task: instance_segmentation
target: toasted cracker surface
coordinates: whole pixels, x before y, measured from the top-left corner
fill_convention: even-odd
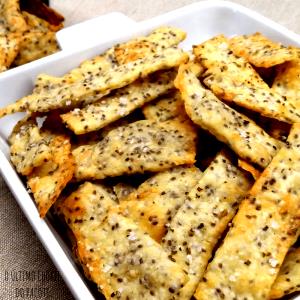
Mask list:
[[[270,295],[270,299],[277,299],[297,291],[300,291],[300,247],[289,252],[286,257],[281,267],[277,278],[273,285]]]
[[[22,14],[30,30],[35,30],[45,32],[53,31],[55,32],[63,28],[63,24],[61,22],[59,25],[55,25],[51,24],[47,21],[36,16],[26,11],[22,11]]]
[[[85,102],[87,98],[95,102],[100,96],[115,89],[123,87],[131,83],[137,79],[145,77],[154,72],[163,69],[169,69],[178,65],[187,59],[187,54],[181,50],[176,48],[163,49],[159,54],[150,55],[145,58],[137,60],[131,63],[115,67],[103,74],[103,76],[91,76],[85,79],[81,78],[73,82],[72,79],[62,84],[55,85],[50,88],[49,83],[45,85],[40,84],[34,93],[21,99],[14,104],[0,110],[0,117],[12,112],[12,107],[16,111],[22,109],[25,104],[26,109],[32,112],[46,112],[50,110],[61,108],[72,108]],[[57,79],[53,80],[57,83]],[[50,80],[52,78],[48,76]]]
[[[33,195],[38,207],[41,217],[45,217],[46,213],[57,199],[66,185],[73,177],[75,167],[74,164],[74,160],[71,153],[71,145],[69,139],[65,136],[53,136],[49,135],[50,142],[49,145],[52,155],[48,161],[33,170],[28,177],[28,185]]]
[[[276,65],[284,63],[284,62],[293,60],[295,58],[295,54],[293,50],[279,43],[274,42],[269,39],[261,34],[257,32],[257,33],[247,36],[246,35],[233,37],[229,41],[230,49],[238,56],[243,57],[254,66],[259,67],[269,68]]]
[[[14,65],[18,66],[49,55],[59,51],[59,48],[55,36],[55,32],[29,31],[22,35],[19,47],[19,51],[14,61]]]
[[[272,86],[272,90],[287,98],[288,101],[293,103],[298,110],[300,107],[300,87],[300,49],[293,49],[297,53],[297,57],[293,60],[282,65],[277,67],[277,74],[275,78]]]
[[[299,188],[300,166],[300,127],[298,123],[293,127],[288,140],[289,145],[281,149],[250,190],[249,197],[243,201],[230,229],[225,238],[223,243],[216,253],[195,293],[196,299],[211,299],[216,297],[222,299],[267,299],[285,256],[291,245],[295,242],[299,225]]]
[[[102,179],[106,177],[117,176],[124,174],[143,173],[147,171],[161,171],[177,165],[194,163],[195,159],[195,141],[196,135],[193,128],[190,124],[173,121],[158,123],[146,120],[141,120],[128,125],[122,126],[110,131],[104,139],[97,144],[78,147],[73,152],[76,164],[76,170],[75,175],[78,180],[87,179]]]
[[[113,52],[115,58],[118,64],[125,64],[147,56],[166,48],[177,45],[186,38],[186,33],[180,29],[164,26],[166,27],[161,27],[155,30],[145,37],[141,37],[120,45],[115,46],[112,50],[107,53]]]
[[[145,115],[146,119],[156,121],[162,122],[173,119],[178,118],[184,120],[186,120],[188,117],[185,111],[184,103],[179,92],[173,93],[164,97],[154,101],[144,106],[142,110],[144,115]]]
[[[89,265],[93,272],[91,276],[97,284],[107,299],[139,299],[143,298],[150,299],[177,299],[179,297],[179,289],[187,281],[187,277],[181,268],[175,263],[169,260],[162,247],[140,229],[133,221],[118,214],[111,213],[96,233],[99,238],[97,245],[100,249],[98,259],[90,261]],[[84,255],[85,251],[80,246],[79,253]],[[105,243],[100,242],[105,239]]]
[[[9,138],[10,148],[10,154],[11,160],[15,167],[17,171],[23,175],[29,175],[35,167],[37,167],[48,161],[52,156],[51,152],[51,148],[49,146],[49,141],[46,136],[41,133],[35,119],[30,117],[26,117],[18,122]]]
[[[107,191],[107,187],[103,185],[89,182],[85,182],[80,185],[78,189],[65,199],[59,202],[59,207],[61,212],[64,216],[67,223],[72,229],[75,235],[76,236],[80,235],[80,232],[84,233],[84,230],[88,230],[92,231],[95,226],[99,226],[106,217],[108,212],[110,208],[116,205],[116,202],[112,199],[111,194]]]
[[[0,13],[1,17],[0,22],[0,33],[14,32],[15,33],[21,33],[27,30],[28,28],[25,20],[21,13],[20,8],[19,0],[1,0],[0,3]]]
[[[244,58],[235,56],[232,52],[229,46],[229,41],[223,36],[217,36],[199,45],[194,47],[194,53],[196,57],[207,70],[203,76],[204,82],[212,91],[216,95],[222,99],[232,102],[238,105],[257,112],[265,116],[270,117],[289,123],[300,122],[300,115],[295,106],[273,90],[262,80],[250,64]]]
[[[20,40],[19,37],[14,34],[8,33],[6,34],[0,34],[0,66],[2,69],[2,71],[4,71],[9,67],[10,67],[12,63],[17,55],[20,47],[19,44]]]
[[[101,76],[110,70],[113,66],[113,65],[110,60],[105,57],[105,55],[98,55],[100,56],[96,56],[91,59],[82,62],[77,68],[73,69],[62,77],[60,78],[62,86],[63,85],[65,84],[64,80],[74,82],[82,80],[87,80],[92,77],[95,76]],[[42,85],[42,81],[41,84],[39,85]]]
[[[166,225],[170,222],[177,211],[185,201],[189,192],[197,183],[202,176],[202,172],[194,166],[179,166],[168,170],[158,173],[147,180],[139,186],[137,190],[131,193],[124,202],[120,205],[120,209],[123,214],[134,220],[154,239],[159,242],[166,232]]]
[[[176,295],[180,288],[187,280],[186,276],[179,266],[170,261],[160,245],[153,240],[131,220],[108,210],[115,205],[103,186],[89,183],[85,183],[60,205],[67,222],[75,235],[77,246],[77,251],[80,260],[88,277],[96,283],[99,289],[107,299],[139,299],[143,297],[150,299],[175,299]]]
[[[202,277],[214,248],[228,224],[235,214],[239,204],[250,188],[252,183],[246,173],[242,171],[233,164],[229,155],[224,152],[220,152],[205,171],[202,177],[197,184],[193,187],[184,203],[171,221],[167,229],[167,233],[163,239],[162,245],[174,262],[178,263],[189,275],[189,281],[186,286],[182,289],[181,294],[184,295],[184,299],[190,299],[194,293],[198,283]]]
[[[90,279],[92,279],[89,271],[89,254],[94,257],[98,255],[94,253],[95,244],[100,242],[96,235],[93,234],[93,231],[98,228],[105,218],[106,218],[109,211],[116,203],[105,185],[88,182],[84,182],[70,195],[66,198],[62,199],[60,197],[54,206],[57,214],[63,217],[71,230],[75,252],[78,256],[78,248],[85,250],[87,255],[79,256],[78,258],[82,265],[86,276]]]
[[[81,134],[100,129],[117,120],[127,115],[137,108],[141,107],[144,104],[171,90],[174,86],[173,82],[175,77],[175,71],[169,71],[159,74],[154,74],[154,76],[139,80],[121,89],[117,90],[114,95],[103,98],[96,103],[90,104],[81,109],[76,109],[61,116],[68,128],[69,128],[77,134]]]
[[[220,141],[224,142],[236,152],[240,157],[253,162],[263,167],[267,166],[280,147],[280,143],[272,138],[250,119],[231,108],[220,100],[209,90],[203,87],[196,76],[199,66],[194,63],[189,63],[185,65],[181,65],[175,82],[176,87],[180,90],[182,99],[184,100],[186,112],[192,120],[194,122],[217,137]]]

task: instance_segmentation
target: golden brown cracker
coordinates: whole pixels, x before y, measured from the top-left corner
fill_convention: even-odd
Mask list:
[[[192,120],[194,122],[217,137],[220,141],[224,142],[236,152],[240,157],[253,162],[263,167],[267,166],[280,147],[280,143],[272,138],[250,119],[236,111],[221,101],[209,90],[204,88],[196,76],[199,66],[194,63],[179,66],[179,71],[174,85],[180,90],[182,99],[184,100],[186,112]]]
[[[185,202],[179,209],[167,228],[167,233],[163,239],[162,245],[169,255],[172,260],[177,263],[186,271],[189,276],[189,282],[182,288],[181,293],[185,299],[190,299],[194,293],[198,283],[202,277],[215,246],[225,230],[229,222],[235,214],[239,204],[242,200],[250,188],[252,183],[247,174],[235,166],[232,162],[229,153],[221,152],[215,158],[205,171],[202,177],[196,185],[190,191]]]
[[[74,164],[74,160],[71,153],[71,145],[69,139],[65,136],[53,136],[49,135],[50,141],[49,146],[51,149],[52,155],[51,159],[33,170],[28,177],[28,185],[32,193],[37,204],[40,215],[43,219],[47,212],[59,196],[61,192],[69,181],[72,179],[75,167]]]
[[[204,82],[212,91],[215,95],[225,100],[254,111],[258,112],[264,116],[274,118],[289,123],[300,122],[300,115],[293,103],[288,102],[285,98],[273,90],[263,81],[252,67],[244,58],[235,56],[230,49],[228,40],[223,36],[218,36],[214,38],[194,47],[194,53],[196,57],[207,70],[203,76]]]
[[[103,185],[86,182],[61,203],[61,209],[66,221],[72,230],[77,243],[77,254],[88,278],[94,281],[107,299],[133,297],[138,300],[142,295],[147,295],[147,299],[172,299],[187,279],[180,267],[170,261],[160,245],[154,241],[129,219],[109,211],[116,205]]]
[[[287,255],[280,269],[278,276],[275,281],[272,287],[271,292],[269,296],[270,299],[278,299],[284,297],[284,296],[300,290],[300,248],[297,248],[290,251]]]
[[[218,249],[203,278],[198,287],[195,295],[196,299],[210,299],[216,296],[220,299],[242,299],[244,298],[257,300],[262,299],[267,299],[276,276],[288,248],[295,239],[289,235],[290,220],[280,214],[276,204],[270,201],[260,201],[262,200],[259,196],[254,204],[248,200],[242,203],[236,216],[233,222],[233,226],[227,235],[222,246]],[[257,207],[261,208],[261,212],[257,210]]]
[[[14,34],[6,33],[8,34],[0,34],[0,66],[2,70],[3,71],[4,71],[10,67],[18,53],[20,48],[19,41],[20,43],[20,39]]]
[[[68,82],[61,85],[55,86],[51,89],[49,89],[49,84],[42,86],[40,84],[38,91],[17,101],[15,105],[10,105],[9,108],[4,108],[0,109],[0,118],[11,112],[13,107],[17,110],[25,104],[26,110],[31,111],[46,112],[50,110],[61,108],[70,108],[75,107],[86,101],[86,98],[92,98],[95,103],[96,97],[100,97],[100,94],[106,93],[129,84],[139,78],[143,78],[156,71],[163,69],[169,69],[179,65],[180,63],[185,62],[188,57],[186,53],[179,49],[175,48],[163,49],[159,54],[150,55],[145,58],[137,60],[134,62],[123,65],[113,68],[109,71],[105,72],[102,76],[92,76],[87,79],[81,79],[72,83]],[[22,106],[19,105],[21,101]]]
[[[73,150],[76,166],[75,176],[77,180],[88,179],[102,179],[106,177],[112,177],[124,174],[143,173],[147,171],[161,171],[177,165],[194,163],[195,159],[195,141],[196,135],[193,128],[190,124],[173,121],[158,123],[146,120],[142,120],[111,130],[103,140],[94,145],[81,146]]]
[[[84,61],[76,68],[71,70],[66,74],[64,76],[60,78],[62,86],[64,84],[66,80],[72,82],[74,82],[82,80],[90,80],[88,79],[94,76],[103,76],[105,73],[110,71],[113,66],[112,62],[107,58],[103,55],[99,55],[97,56],[96,56],[91,59]],[[38,84],[42,86],[43,83],[42,82]]]
[[[76,259],[79,259],[77,252],[76,241],[81,239],[81,234],[86,235],[94,230],[94,228],[103,222],[111,208],[117,204],[114,193],[112,192],[111,188],[103,184],[87,182],[85,182],[70,194],[65,195],[61,195],[53,205],[54,211],[62,220],[64,219],[65,223],[69,225],[68,236],[72,243],[73,249]],[[86,271],[86,276],[90,276],[87,269],[85,265],[83,264],[84,271]]]
[[[168,259],[167,255],[159,244],[152,239],[145,233],[131,220],[115,213],[110,213],[105,221],[91,232],[88,228],[78,241],[78,253],[81,260],[85,264],[91,279],[96,283],[99,289],[107,299],[112,299],[116,298],[123,299],[139,299],[144,297],[147,299],[177,299],[180,287],[187,281],[187,277],[181,268],[176,264]]]
[[[47,32],[51,31],[55,32],[63,28],[63,24],[61,22],[59,25],[55,25],[51,24],[45,20],[40,18],[35,15],[29,13],[25,11],[22,11],[22,14],[27,24],[31,31],[34,30],[42,32]]]
[[[175,77],[175,71],[169,71],[159,74],[155,74],[156,76],[147,77],[147,78],[139,80],[121,89],[116,90],[115,94],[106,97],[92,104],[89,104],[81,109],[76,109],[61,116],[66,126],[77,134],[81,134],[100,129],[117,120],[129,114],[134,110],[140,107],[144,104],[156,98],[160,95],[169,92],[174,86],[173,81]]]
[[[1,14],[0,23],[0,33],[5,33],[10,32],[17,33],[21,33],[27,30],[28,28],[25,20],[21,13],[20,7],[19,0],[1,0],[0,3],[0,16]]]
[[[285,97],[294,104],[297,109],[299,109],[300,95],[300,49],[293,49],[297,53],[297,57],[293,60],[277,67],[277,74],[275,78],[272,86],[272,90]]]
[[[88,230],[92,231],[95,226],[99,226],[106,217],[108,212],[110,208],[116,205],[116,202],[112,199],[111,194],[107,191],[107,187],[103,185],[89,182],[84,182],[86,183],[81,184],[78,189],[65,199],[59,203],[59,209],[61,214],[62,212],[67,224],[72,228],[73,232],[77,238],[82,234],[84,234],[84,230]]]
[[[56,40],[55,32],[29,31],[22,35],[19,47],[19,51],[14,61],[14,65],[18,66],[38,59],[52,54],[60,50]]]
[[[37,167],[48,161],[52,157],[51,150],[47,137],[42,133],[40,131],[35,119],[30,117],[26,117],[18,122],[13,131],[9,137],[10,149],[10,156],[11,160],[15,167],[18,173],[25,175],[29,175],[35,167]]]
[[[295,54],[292,49],[281,44],[272,41],[260,33],[254,33],[256,34],[238,36],[234,37],[229,40],[230,49],[238,56],[243,57],[254,66],[259,67],[269,68],[273,66],[281,64],[287,61],[291,61],[295,58]]]
[[[280,149],[278,153],[256,182],[250,191],[248,199],[243,201],[230,229],[225,238],[223,243],[217,251],[202,280],[198,287],[195,295],[196,299],[211,299],[215,297],[227,299],[267,299],[285,256],[291,245],[295,242],[299,225],[299,188],[300,166],[300,127],[298,123],[293,127],[288,139],[289,145]]]
[[[163,49],[173,46],[178,45],[181,41],[185,39],[186,33],[180,29],[164,26],[166,27],[161,27],[155,30],[145,37],[141,37],[120,45],[118,45],[112,48],[114,56],[118,64],[125,64],[145,57],[154,53],[157,53]],[[107,52],[110,53],[110,51]]]
[[[155,121],[162,122],[177,118],[184,120],[189,119],[185,111],[184,103],[179,93],[171,93],[171,94],[156,100],[146,105],[142,109],[144,115],[145,115],[146,119]]]
[[[104,139],[111,130],[118,128],[118,127],[127,125],[131,123],[131,119],[127,118],[122,118],[111,124],[105,127],[100,130],[80,135],[73,135],[72,140],[72,151],[80,146],[89,145],[94,145],[98,143]]]
[[[171,220],[186,199],[189,192],[197,183],[201,179],[202,173],[199,169],[194,166],[180,166],[158,173],[151,177],[139,186],[137,190],[131,193],[120,206],[120,209],[124,215],[132,219],[155,240],[159,242],[166,232],[166,226]]]

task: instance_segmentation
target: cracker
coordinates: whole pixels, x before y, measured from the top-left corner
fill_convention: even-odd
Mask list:
[[[244,35],[231,38],[229,41],[230,48],[234,53],[236,55],[244,58],[253,65],[257,67],[269,68],[276,65],[284,63],[284,62],[294,60],[295,56],[293,49],[286,47],[279,43],[274,42],[257,32],[257,33],[248,36]]]
[[[275,78],[272,86],[272,90],[285,97],[295,105],[298,110],[299,106],[300,92],[299,85],[300,87],[300,50],[295,51],[297,54],[297,58],[280,66],[278,66],[277,70],[277,74]]]
[[[33,195],[38,207],[41,218],[45,217],[46,213],[57,199],[68,182],[72,179],[75,167],[74,164],[74,160],[71,154],[71,145],[69,139],[65,136],[62,135],[58,136],[53,136],[49,135],[50,140],[49,147],[51,148],[52,156],[51,160],[48,161],[33,170],[28,177],[28,185]]]
[[[116,202],[112,199],[111,194],[107,191],[107,187],[103,185],[89,182],[85,182],[75,191],[69,196],[65,200],[60,201],[59,206],[59,210],[61,214],[63,214],[67,224],[70,226],[77,239],[79,239],[81,235],[86,235],[90,233],[95,227],[100,225],[106,217],[110,208],[116,205]]]
[[[113,66],[112,62],[103,55],[99,55],[89,60],[83,61],[77,68],[73,69],[62,77],[61,78],[60,77],[62,86],[65,84],[64,80],[71,80],[71,82],[73,82],[87,80],[91,79],[91,77],[96,76],[100,77],[104,75],[105,73],[110,71]],[[42,79],[39,85],[42,86],[43,84]]]
[[[103,76],[107,72],[111,70],[111,68],[116,67],[118,64],[115,57],[113,53],[114,47],[111,48],[103,54],[96,56],[88,60],[82,62],[77,68],[73,69],[63,76],[59,77],[50,76],[45,74],[40,74],[37,80],[35,90],[33,90],[37,92],[43,90],[44,86],[48,86],[52,89],[57,88],[63,88],[66,83],[70,84],[76,82],[76,81],[87,80],[94,76],[97,77]],[[94,101],[100,98],[100,96],[96,96]]]
[[[132,55],[133,51],[141,51],[144,53],[139,54],[139,58],[144,58],[149,55],[153,55],[160,52],[164,47],[166,48],[178,44],[180,40],[184,38],[184,34],[181,30],[173,28],[167,27],[163,27],[156,30],[148,36],[143,38],[139,38],[129,42],[121,44],[110,49],[106,51],[103,55],[97,56],[92,59],[86,61],[81,64],[80,67],[73,70],[67,74],[64,78],[71,76],[77,78],[75,79],[88,78],[92,76],[90,75],[99,76],[112,68],[117,66],[120,64],[122,59],[124,64],[127,59],[128,61],[128,55]],[[143,42],[148,43],[146,42],[152,43],[159,42],[156,45],[155,51],[153,52],[150,52],[143,47],[139,50],[139,47]],[[166,34],[168,38],[164,42],[164,40],[157,41],[157,36]],[[172,38],[170,38],[170,34],[174,34]],[[138,58],[133,59],[131,56],[131,60],[135,60]],[[115,52],[116,50],[117,56],[116,58]],[[124,53],[126,50],[126,54]]]
[[[85,266],[88,277],[96,283],[99,289],[104,295],[106,299],[140,299],[144,297],[146,299],[177,299],[177,294],[180,288],[186,281],[187,277],[179,266],[168,259],[167,255],[159,244],[158,244],[145,233],[131,220],[115,213],[109,213],[104,222],[100,226],[98,221],[92,226],[93,230],[83,222],[78,225],[75,233],[78,247],[77,251],[81,261]],[[82,213],[80,219],[84,218]]]
[[[104,55],[100,55],[94,57],[91,59],[84,61],[77,67],[71,70],[62,77],[57,77],[46,74],[42,74],[38,75],[35,83],[35,87],[32,93],[41,93],[46,87],[50,90],[58,90],[63,88],[67,85],[73,84],[79,82],[91,79],[92,76],[98,77],[103,76],[106,72],[110,71],[113,66],[112,62]],[[102,96],[96,95],[93,97],[94,101],[98,100]],[[89,103],[89,101],[85,99],[84,103]]]
[[[26,23],[21,13],[20,9],[19,0],[0,0],[0,13],[1,17],[0,22],[0,33],[5,33],[10,32],[17,33],[21,33],[27,30],[28,28]]]
[[[64,27],[62,23],[56,25],[51,24],[45,20],[40,18],[35,15],[29,13],[25,11],[22,11],[22,14],[30,30],[36,30],[42,32],[47,32],[52,31],[56,32]]]
[[[193,53],[195,57],[201,64],[201,65],[209,70],[214,70],[221,69],[222,73],[228,70],[234,72],[240,71],[238,75],[242,81],[248,80],[255,83],[259,86],[265,86],[264,82],[254,70],[251,65],[247,63],[245,59],[235,56],[229,48],[229,40],[222,35],[219,35],[208,40],[203,43],[193,47]],[[237,63],[240,67],[240,70],[238,66],[234,67]]]
[[[212,91],[215,95],[227,101],[232,102],[238,105],[257,112],[265,116],[273,118],[289,123],[300,122],[300,113],[296,110],[295,106],[273,90],[263,81],[252,67],[244,58],[235,56],[230,49],[228,40],[223,36],[218,36],[194,48],[194,53],[203,66],[208,69],[204,75],[204,82]]]
[[[29,31],[22,35],[19,47],[19,52],[14,61],[14,65],[18,66],[38,59],[52,54],[60,50],[59,49],[55,36],[55,32]]]
[[[119,206],[122,213],[131,218],[154,239],[159,242],[166,232],[166,226],[184,202],[189,192],[197,183],[202,176],[202,172],[194,166],[180,166],[157,174],[153,176],[140,185],[137,190],[129,195],[126,200]]]
[[[241,159],[238,159],[238,166],[242,169],[250,173],[255,180],[257,180],[259,177],[261,173],[261,172],[252,165],[245,161]]]
[[[180,265],[186,272],[189,276],[189,281],[186,286],[182,289],[181,293],[184,299],[190,299],[194,293],[198,283],[202,277],[215,246],[225,230],[229,222],[235,214],[239,204],[250,188],[252,183],[249,179],[246,173],[237,168],[232,162],[230,156],[223,151],[217,155],[213,161],[205,171],[202,177],[199,181],[191,190],[185,202],[179,209],[167,228],[167,233],[163,240],[162,244],[172,260]]]
[[[11,160],[15,167],[18,173],[25,175],[29,175],[35,167],[37,167],[48,161],[51,157],[51,150],[48,139],[41,133],[35,119],[30,117],[26,117],[18,122],[14,128],[9,138],[10,148],[10,156]]]
[[[111,51],[108,51],[108,54],[112,52],[118,64],[124,64],[140,59],[169,47],[177,45],[186,38],[186,33],[180,29],[164,26],[166,27],[161,27],[155,30],[146,37],[141,37],[120,45],[113,47]]]
[[[72,141],[72,149],[74,149],[80,146],[89,145],[94,145],[98,143],[104,139],[110,131],[117,128],[117,127],[126,125],[130,123],[125,117],[124,119],[120,119],[117,121],[113,123],[98,131],[94,131],[86,134],[78,135],[74,135]]]
[[[3,72],[4,71],[11,65],[18,53],[19,49],[19,44],[20,40],[19,39],[16,35],[7,33],[9,34],[0,34],[0,66]]]
[[[300,124],[295,124],[292,129],[288,140],[289,146],[281,148],[270,164],[255,183],[251,190],[247,199],[243,201],[228,233],[223,243],[217,251],[205,274],[195,294],[196,299],[212,299],[216,297],[222,299],[267,299],[285,256],[288,250],[297,238],[297,230],[299,226],[299,210],[300,142]]]
[[[183,33],[178,29],[174,29],[167,27],[162,27],[164,28],[158,29],[146,37],[137,39],[117,46],[110,49],[106,51],[103,55],[97,56],[92,59],[86,61],[81,64],[80,67],[73,70],[67,74],[64,78],[71,76],[77,79],[85,78],[88,79],[92,75],[99,76],[114,67],[117,67],[119,64],[114,51],[120,52],[118,58],[121,59],[121,55],[120,50],[123,49],[122,51],[126,51],[127,48],[132,48],[126,55],[133,51],[133,48],[136,47],[135,51],[138,49],[138,45],[140,45],[141,41],[146,41],[155,42],[155,37],[160,33],[166,33],[168,30],[168,34],[174,33],[174,37],[166,41],[160,40],[154,52],[150,53],[146,51],[145,46],[143,49],[143,54],[140,58],[144,58],[149,55],[154,55],[156,51],[158,53],[162,50],[164,45],[169,47],[175,45],[179,42],[178,37],[183,38]],[[123,59],[127,59],[124,55]],[[158,46],[161,45],[161,47]]]
[[[76,166],[75,176],[77,180],[88,179],[102,179],[106,177],[112,177],[125,174],[142,173],[149,171],[158,172],[177,165],[194,163],[195,159],[195,141],[196,135],[193,128],[189,124],[172,121],[161,123],[152,122],[147,120],[142,120],[111,130],[103,140],[94,145],[81,146],[73,150]]]
[[[73,106],[77,106],[85,101],[86,98],[92,97],[94,102],[99,94],[108,92],[115,89],[123,87],[131,83],[139,78],[143,78],[156,71],[163,69],[168,69],[177,66],[188,58],[188,55],[180,49],[174,48],[163,49],[159,54],[150,55],[145,58],[137,60],[135,62],[113,68],[101,76],[98,77],[92,76],[88,78],[76,81],[73,83],[66,83],[49,89],[49,85],[39,86],[38,92],[32,94],[21,99],[14,104],[10,105],[6,108],[0,109],[0,118],[12,111],[12,107],[16,111],[25,105],[27,110],[34,112],[46,112],[50,110],[61,108],[70,108]],[[22,105],[19,104],[21,101]]]
[[[144,106],[142,110],[144,115],[146,119],[155,121],[162,122],[170,120],[177,118],[184,120],[189,119],[185,111],[184,103],[179,93],[172,93],[172,94],[152,102]]]
[[[288,253],[281,267],[277,278],[273,285],[271,292],[269,296],[270,299],[277,299],[297,291],[300,291],[300,248],[297,248]]]
[[[45,74],[41,74],[37,77],[33,94],[37,94],[42,93],[45,89],[58,91],[61,89],[66,89],[67,86],[75,85],[90,80],[93,76],[98,77],[105,76],[105,74],[111,70],[112,66],[111,62],[106,59],[103,55],[101,55],[93,58],[93,59],[85,61],[76,68],[67,73],[61,77],[57,77]],[[111,92],[108,90],[102,93],[95,93],[95,95],[88,96],[82,100],[81,105],[83,106],[97,101]],[[67,100],[66,105],[66,109],[68,110],[72,109],[72,102]],[[76,107],[78,105],[73,105]],[[0,113],[1,116],[1,110]]]
[[[230,147],[241,157],[246,160],[249,160],[263,167],[267,166],[280,147],[280,143],[272,138],[251,120],[233,109],[221,101],[209,90],[203,87],[196,76],[199,66],[193,63],[190,63],[185,65],[181,65],[175,82],[175,85],[180,91],[185,104],[185,108],[187,113],[193,122],[197,124],[217,137],[221,141],[225,143]]]
[[[114,95],[103,98],[99,101],[88,105],[81,109],[76,109],[60,116],[68,128],[75,132],[75,134],[81,134],[100,129],[117,120],[129,114],[134,110],[140,107],[144,104],[171,90],[174,86],[173,82],[175,77],[175,71],[169,71],[159,74],[155,74],[156,76],[147,77],[147,78],[139,80],[117,91]]]
[[[60,196],[53,206],[55,214],[69,225],[66,232],[72,244],[72,249],[76,257],[78,258],[77,253],[76,240],[81,240],[81,234],[86,235],[91,233],[95,227],[99,225],[105,218],[110,208],[116,205],[114,194],[108,186],[102,184],[87,182],[85,182],[77,188],[74,192],[67,196]],[[86,275],[90,280],[88,269],[83,263],[82,266]]]
[[[122,182],[119,183],[113,186],[113,190],[116,195],[117,198],[119,202],[121,202],[125,200],[127,200],[129,194],[130,194],[136,191],[136,188],[133,186],[129,184]]]

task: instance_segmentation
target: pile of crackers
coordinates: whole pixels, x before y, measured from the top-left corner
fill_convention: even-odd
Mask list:
[[[47,6],[41,0],[28,0],[24,1],[16,0],[0,0],[0,72],[6,71],[10,68],[18,66],[57,52],[59,49],[55,36],[56,31],[62,28],[64,19],[60,14]]]
[[[64,220],[70,229],[76,254],[88,279],[94,282],[107,299],[223,299],[240,300],[277,299],[300,290],[300,249],[295,247],[299,232],[300,212],[300,48],[282,46],[259,33],[230,38],[220,35],[194,46],[191,52],[185,52],[178,46],[187,34],[178,28],[160,27],[146,36],[116,45],[100,55],[86,61],[62,77],[39,74],[31,94],[0,110],[0,117],[17,112],[27,112],[27,116],[16,125],[9,139],[12,161],[18,173],[24,177],[42,218],[50,210]]]

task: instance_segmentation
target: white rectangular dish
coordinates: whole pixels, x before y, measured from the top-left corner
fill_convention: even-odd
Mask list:
[[[62,51],[53,55],[5,72],[0,75],[0,108],[31,92],[35,78],[40,73],[45,73],[53,75],[61,75],[75,67],[81,62],[102,52],[113,45],[150,32],[154,28],[164,25],[169,25],[181,28],[187,32],[187,38],[181,45],[186,49],[190,49],[193,44],[197,44],[211,37],[222,33],[227,36],[252,33],[258,31],[276,41],[282,42],[283,44],[300,46],[300,36],[288,30],[274,22],[242,6],[226,1],[202,1],[140,23],[135,23],[123,15],[116,13],[98,21],[106,28],[119,26],[123,28],[121,32],[116,31],[111,35],[106,34],[102,36],[100,32],[96,34],[90,29],[96,27],[94,21],[75,26],[62,32],[57,35]],[[75,298],[87,300],[96,298],[88,286],[86,280],[73,260],[70,250],[58,232],[52,226],[50,218],[40,219],[37,209],[20,178],[10,163],[7,142],[7,138],[13,127],[20,118],[21,114],[17,114],[0,119],[0,172],[38,236],[69,287]],[[79,36],[89,35],[83,43]],[[78,37],[76,32],[81,33]]]

